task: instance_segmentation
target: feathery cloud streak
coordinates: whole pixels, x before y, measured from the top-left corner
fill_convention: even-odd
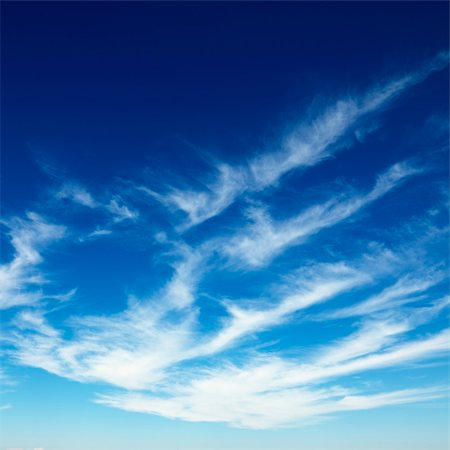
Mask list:
[[[442,52],[415,71],[401,77],[388,81],[373,88],[361,96],[339,100],[313,120],[302,124],[282,140],[280,150],[263,153],[250,160],[248,164],[234,167],[221,162],[217,167],[217,174],[211,182],[206,183],[204,191],[182,190],[173,187],[165,194],[160,194],[141,186],[140,189],[170,207],[183,211],[188,217],[188,221],[180,229],[184,229],[196,225],[217,215],[227,208],[241,195],[246,192],[257,192],[276,184],[284,174],[295,169],[311,167],[332,156],[340,149],[339,140],[343,137],[369,115],[379,112],[398,96],[436,71],[441,70],[448,65],[448,53]]]
[[[43,260],[41,253],[48,245],[63,238],[66,231],[64,226],[51,224],[35,213],[28,213],[26,219],[16,219],[9,221],[3,221],[2,224],[9,229],[9,236],[14,252],[12,260],[0,266],[0,309],[7,309],[15,306],[33,304],[44,298],[59,297],[45,294],[41,287],[46,283],[45,275],[38,269]]]
[[[71,320],[75,333],[71,341],[63,339],[62,334],[48,324],[41,313],[24,312],[16,318],[16,326],[23,331],[17,335],[15,344],[18,349],[16,356],[20,363],[40,367],[53,373],[80,381],[101,381],[129,389],[144,389],[164,380],[168,375],[167,370],[182,362],[218,354],[231,347],[235,346],[245,337],[279,325],[293,318],[293,313],[326,302],[343,293],[374,282],[373,265],[383,265],[383,254],[369,264],[357,263],[352,268],[348,263],[320,264],[302,270],[289,280],[289,284],[282,287],[278,292],[290,290],[290,294],[272,300],[273,306],[263,307],[265,300],[259,300],[261,307],[248,309],[231,302],[225,304],[228,315],[218,331],[198,338],[198,311],[193,304],[197,285],[204,261],[197,253],[185,252],[184,259],[175,267],[173,277],[166,287],[153,298],[144,302],[133,303],[121,314],[109,317],[88,317]],[[402,325],[394,334],[388,326],[389,336],[410,330],[413,326]],[[377,338],[382,342],[380,326],[376,326],[378,333]]]
[[[173,385],[160,396],[152,396],[140,394],[124,394],[101,396],[98,401],[104,404],[132,411],[144,412],[192,421],[216,421],[232,423],[232,425],[251,428],[269,428],[297,424],[338,411],[357,409],[368,409],[394,404],[408,403],[438,398],[444,395],[444,388],[419,389],[410,391],[394,391],[368,395],[357,395],[351,390],[338,386],[314,387],[326,380],[364,371],[396,366],[426,357],[430,358],[449,351],[449,333],[445,331],[429,338],[419,340],[395,347],[389,351],[378,353],[348,361],[304,366],[276,359],[262,364],[251,364],[247,367],[226,369],[193,380],[187,385]]]
[[[117,196],[112,196],[109,200],[103,201],[95,200],[92,194],[79,184],[71,182],[67,182],[56,192],[55,196],[57,200],[67,199],[79,205],[92,209],[98,209],[103,211],[112,217],[113,222],[116,223],[126,220],[134,220],[138,217],[138,213],[130,208]]]
[[[251,225],[236,236],[226,241],[222,249],[223,253],[230,258],[236,259],[254,267],[260,267],[266,264],[279,253],[289,246],[318,232],[323,229],[334,225],[348,218],[363,208],[381,197],[396,187],[407,178],[420,171],[405,163],[398,163],[379,176],[373,189],[366,194],[354,195],[344,199],[336,197],[322,204],[312,206],[305,211],[290,219],[277,223],[273,221],[263,209],[253,209],[250,214],[253,221]]]

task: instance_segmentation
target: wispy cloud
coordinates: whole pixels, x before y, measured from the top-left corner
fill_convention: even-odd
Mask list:
[[[181,190],[172,188],[170,192],[164,196],[159,195],[155,198],[170,206],[174,206],[178,209],[184,211],[188,216],[189,220],[188,224],[184,225],[181,229],[198,224],[220,213],[234,202],[235,198],[247,189],[248,181],[248,174],[244,169],[236,168],[225,164],[221,164],[216,167],[217,173],[217,177],[210,183],[206,184],[206,190],[201,192],[190,190]]]
[[[51,224],[35,213],[28,213],[26,219],[17,218],[1,223],[8,229],[8,233],[14,252],[12,260],[0,266],[0,310],[16,306],[33,304],[44,298],[56,297],[43,292],[42,286],[47,282],[44,274],[38,269],[43,260],[41,253],[48,245],[63,238],[66,231],[64,226]]]
[[[405,163],[398,163],[379,176],[375,185],[367,194],[356,194],[345,196],[337,196],[324,203],[312,206],[298,215],[283,221],[275,222],[264,209],[251,209],[250,214],[253,223],[233,237],[225,241],[221,250],[227,257],[239,260],[250,266],[260,267],[266,264],[286,248],[303,240],[352,216],[363,208],[381,197],[396,187],[407,178],[420,171]]]
[[[404,305],[411,302],[417,301],[423,298],[422,294],[432,287],[444,280],[446,276],[445,272],[433,270],[427,273],[417,274],[413,275],[409,274],[402,277],[392,285],[387,287],[377,294],[365,300],[356,303],[351,306],[327,313],[322,317],[329,319],[335,319],[356,316],[362,316]]]
[[[321,264],[304,269],[287,279],[287,285],[278,288],[277,292],[291,290],[289,294],[271,299],[259,299],[253,307],[246,308],[228,300],[224,305],[227,315],[217,331],[199,335],[199,316],[195,301],[197,286],[206,267],[203,253],[187,248],[182,251],[182,258],[174,267],[173,277],[162,290],[147,300],[131,299],[129,307],[122,313],[109,317],[99,316],[83,317],[71,320],[74,333],[72,340],[64,339],[62,333],[49,324],[41,312],[25,311],[16,317],[15,357],[18,363],[41,368],[55,374],[83,382],[101,381],[116,386],[132,390],[162,390],[169,399],[152,397],[149,412],[192,420],[224,420],[232,424],[260,427],[284,425],[297,421],[296,417],[264,417],[255,422],[255,411],[248,411],[248,417],[241,417],[239,413],[225,419],[220,415],[196,413],[194,416],[174,413],[180,406],[179,402],[193,405],[210,394],[202,391],[202,386],[209,386],[209,376],[218,389],[225,392],[230,383],[236,383],[236,396],[227,395],[227,404],[234,410],[240,408],[242,383],[248,383],[254,408],[265,401],[267,392],[276,389],[269,397],[277,403],[293,389],[300,389],[302,394],[315,395],[310,386],[354,373],[394,366],[439,355],[448,347],[447,335],[443,332],[432,337],[396,345],[398,338],[434,318],[449,302],[399,313],[393,310],[388,318],[363,323],[355,333],[318,350],[314,359],[301,364],[278,357],[241,352],[241,359],[246,360],[245,367],[228,369],[224,359],[215,359],[225,350],[238,346],[244,338],[281,325],[292,320],[296,312],[330,301],[342,294],[374,282],[375,271],[371,270],[374,264],[383,265],[384,252],[380,254],[379,259],[365,266],[366,257],[352,267],[345,263]],[[180,400],[171,390],[180,388],[175,378],[180,370],[191,380],[189,395],[182,391]],[[212,372],[204,378],[201,361],[211,357]],[[119,404],[128,410],[128,403],[111,396],[111,404]],[[254,392],[255,380],[261,380],[261,392]],[[274,377],[268,380],[258,374],[266,371]],[[318,414],[304,415],[305,419],[325,412]],[[189,369],[183,368],[187,362]]]
[[[42,310],[26,310],[17,315],[14,324],[17,330],[11,338],[15,348],[14,358],[17,363],[40,368],[57,375],[82,382],[103,382],[127,390],[127,392],[100,396],[97,401],[103,404],[132,411],[138,411],[191,421],[225,422],[235,426],[254,428],[267,428],[304,424],[339,411],[365,409],[435,399],[445,395],[441,387],[373,391],[363,385],[348,384],[348,376],[389,368],[403,368],[410,363],[441,357],[449,350],[449,336],[446,329],[424,336],[410,334],[422,325],[433,321],[448,305],[448,299],[432,302],[427,306],[405,308],[403,303],[392,305],[387,315],[357,323],[355,331],[334,341],[298,350],[298,356],[284,356],[283,352],[263,353],[241,345],[246,338],[274,329],[294,320],[297,312],[328,303],[341,296],[376,283],[376,277],[385,275],[387,268],[378,270],[373,269],[397,258],[392,250],[364,256],[353,262],[318,264],[302,268],[285,279],[285,284],[274,291],[273,297],[252,300],[247,308],[241,301],[228,299],[223,305],[226,315],[215,331],[200,332],[200,316],[196,300],[199,283],[207,269],[208,253],[187,247],[181,247],[181,258],[174,264],[172,277],[165,287],[147,299],[131,299],[127,310],[115,315],[73,318],[69,323],[73,331],[70,339],[49,323]],[[416,292],[425,293],[439,278],[416,279]]]
[[[243,308],[232,303],[225,304],[229,315],[222,329],[203,346],[194,350],[202,354],[214,353],[223,350],[244,336],[261,331],[279,324],[286,320],[289,316],[296,312],[324,302],[338,295],[364,283],[370,281],[370,276],[366,273],[359,272],[344,264],[337,263],[314,266],[297,274],[299,280],[289,283],[290,294],[282,297],[273,306],[253,308]]]
[[[180,229],[196,225],[219,214],[234,202],[237,197],[246,192],[261,191],[268,187],[276,185],[283,175],[295,169],[311,167],[331,157],[345,146],[340,141],[348,132],[355,131],[355,127],[360,126],[362,120],[388,107],[391,102],[406,90],[425,79],[432,73],[448,66],[448,54],[443,52],[427,62],[420,68],[406,75],[389,80],[374,87],[362,95],[340,99],[315,117],[300,124],[290,133],[282,139],[278,149],[262,153],[254,157],[246,164],[238,166],[231,166],[221,163],[216,168],[217,174],[205,183],[204,191],[179,189],[171,187],[166,194],[161,194],[142,186],[138,187],[168,206],[182,211],[188,215],[188,221]]]
[[[216,385],[213,380],[209,380],[211,388],[199,390],[200,385],[190,386],[177,397],[161,398],[132,393],[120,395],[103,395],[98,398],[98,403],[130,411],[161,415],[167,417],[196,422],[223,422],[239,427],[261,429],[305,425],[331,414],[344,411],[360,410],[432,400],[442,397],[444,389],[440,387],[394,391],[370,395],[359,395],[355,392],[339,388],[308,390],[294,388],[274,391],[265,389],[261,393],[247,384],[237,389],[240,400],[236,402],[236,391],[231,397],[229,389],[225,390],[221,379]],[[231,381],[227,384],[237,388],[240,382],[239,377],[230,373]]]
[[[250,168],[259,189],[269,186],[277,182],[282,175],[296,168],[312,166],[333,155],[339,148],[334,145],[362,119],[367,115],[388,106],[390,102],[407,89],[423,80],[434,71],[443,69],[448,63],[448,55],[442,52],[418,70],[403,76],[378,85],[359,97],[343,99],[338,101],[309,123],[301,125],[285,138],[281,149],[276,152],[263,154],[250,163]]]
[[[90,193],[83,187],[79,185],[74,183],[70,183],[66,182],[55,195],[57,199],[68,199],[80,205],[90,208],[95,208],[99,206]]]
[[[76,333],[72,341],[64,340],[61,332],[50,325],[40,311],[24,311],[15,318],[16,327],[22,331],[15,339],[19,350],[16,356],[18,361],[22,364],[38,367],[58,375],[84,382],[101,381],[130,389],[148,386],[162,378],[167,367],[183,359],[188,348],[193,345],[192,334],[197,312],[188,307],[193,303],[195,290],[201,272],[202,256],[185,248],[182,261],[175,264],[173,277],[161,291],[145,301],[130,298],[130,307],[122,313],[110,317],[96,316],[79,318],[73,321],[73,327]]]
[[[70,200],[76,204],[92,209],[97,209],[103,211],[111,216],[113,222],[116,223],[126,220],[135,220],[139,215],[137,211],[132,209],[124,203],[124,202],[118,195],[114,195],[108,199],[105,200],[95,199],[93,195],[84,187],[78,183],[66,181],[55,194],[55,198],[59,200],[64,199]]]
[[[94,238],[101,236],[107,236],[112,234],[113,233],[112,230],[107,229],[103,228],[96,228],[95,230],[91,232],[85,237],[80,238],[81,242],[82,241],[89,239]]]
[[[168,383],[160,395],[130,393],[100,396],[98,402],[126,410],[143,412],[192,421],[226,422],[236,426],[252,428],[270,428],[289,425],[298,425],[339,411],[364,409],[429,400],[445,396],[445,388],[439,387],[363,394],[353,388],[344,388],[338,385],[319,386],[326,381],[365,371],[389,367],[398,367],[405,363],[445,354],[449,349],[449,333],[445,331],[427,338],[415,340],[405,344],[396,346],[386,351],[348,360],[351,355],[347,354],[335,361],[306,365],[271,357],[261,363],[261,357],[243,367],[233,367],[217,369],[194,378],[187,384]]]
[[[116,197],[111,199],[104,207],[113,217],[114,222],[119,222],[125,220],[133,220],[138,217],[138,213],[122,203],[120,203],[120,199]]]
[[[189,383],[179,384],[168,379],[155,394],[130,393],[99,396],[98,402],[127,410],[144,412],[192,421],[226,422],[236,426],[255,428],[267,428],[303,424],[331,413],[347,410],[369,409],[384,406],[430,400],[445,396],[445,388],[441,387],[370,393],[363,393],[360,388],[345,388],[339,385],[328,385],[329,380],[345,379],[349,375],[390,367],[399,367],[407,363],[446,354],[449,349],[449,333],[445,330],[434,335],[395,345],[395,337],[414,327],[412,322],[399,321],[367,323],[353,334],[327,347],[306,363],[261,354],[248,360],[244,366],[226,366],[194,373]]]

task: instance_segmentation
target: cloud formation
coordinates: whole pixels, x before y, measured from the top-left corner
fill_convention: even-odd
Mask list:
[[[114,195],[107,199],[102,201],[95,199],[89,191],[78,183],[70,182],[65,182],[55,194],[55,198],[59,200],[66,199],[74,203],[87,208],[100,210],[111,216],[113,222],[116,223],[126,220],[135,220],[138,216],[138,212],[128,207],[118,195]]]
[[[259,428],[298,425],[334,412],[414,402],[443,397],[443,388],[435,386],[410,390],[370,392],[363,386],[348,386],[347,378],[352,375],[382,369],[400,367],[410,363],[444,356],[449,349],[449,333],[444,329],[427,336],[417,335],[405,341],[404,337],[439,316],[449,305],[447,297],[424,306],[405,308],[403,304],[392,305],[387,315],[364,320],[355,331],[333,342],[313,348],[295,358],[249,348],[244,344],[270,329],[296,322],[298,313],[375,284],[384,273],[373,271],[373,265],[384,265],[386,253],[367,255],[352,263],[319,264],[296,272],[276,289],[273,299],[254,299],[249,309],[229,300],[224,305],[227,314],[217,330],[199,335],[199,316],[195,301],[200,274],[205,268],[205,260],[197,253],[185,250],[181,260],[174,266],[172,280],[153,297],[144,301],[133,301],[124,312],[110,317],[91,316],[72,319],[73,338],[67,340],[61,332],[49,324],[42,312],[23,311],[16,317],[15,356],[18,363],[38,367],[57,375],[82,382],[103,382],[131,392],[98,396],[99,403],[134,411],[139,411],[192,421],[224,421],[236,426]],[[428,296],[435,279],[421,284],[420,291]],[[229,351],[240,347],[238,360],[229,356]],[[283,414],[274,413],[282,408]],[[293,408],[281,407],[287,404]]]
[[[180,229],[185,229],[199,224],[218,215],[232,204],[243,193],[259,192],[276,185],[286,173],[299,169],[306,169],[316,165],[334,155],[345,146],[342,140],[346,134],[355,130],[363,120],[383,111],[391,102],[408,89],[421,82],[434,72],[444,69],[448,64],[448,54],[443,51],[411,73],[381,83],[358,96],[340,99],[313,118],[297,125],[288,135],[283,137],[277,149],[260,153],[249,160],[247,164],[232,166],[222,163],[217,165],[215,174],[206,182],[204,191],[180,189],[171,186],[165,194],[158,193],[143,186],[139,188],[167,206],[184,212],[187,216],[187,221]]]
[[[51,224],[35,213],[27,213],[26,219],[16,218],[9,221],[3,221],[2,224],[8,229],[8,233],[13,250],[13,255],[10,261],[0,266],[0,309],[4,309],[36,303],[43,298],[58,297],[45,294],[43,287],[47,281],[44,274],[38,269],[43,260],[41,253],[48,245],[63,238],[67,229],[63,226]]]
[[[342,195],[331,199],[324,203],[311,206],[305,211],[289,219],[279,222],[274,222],[265,210],[253,208],[250,212],[250,216],[253,222],[247,229],[243,229],[238,235],[226,241],[223,246],[222,251],[227,257],[240,260],[251,266],[258,267],[265,265],[278,254],[288,247],[315,234],[324,229],[333,226],[355,214],[363,208],[381,197],[396,187],[407,178],[419,172],[418,170],[404,163],[398,163],[379,176],[375,185],[372,190],[365,194]]]
[[[447,65],[448,55],[442,54],[405,76],[381,82],[361,95],[344,98],[307,119],[280,140],[278,147],[248,158],[234,166],[218,162],[215,175],[206,180],[204,191],[163,186],[160,193],[132,181],[132,193],[103,186],[90,190],[67,179],[54,194],[59,207],[55,221],[35,213],[2,222],[12,254],[0,269],[0,309],[16,307],[5,336],[10,363],[37,368],[67,379],[99,385],[95,401],[108,406],[190,421],[223,422],[235,426],[256,429],[304,425],[340,412],[435,400],[446,396],[444,387],[435,380],[419,383],[402,376],[410,370],[421,370],[423,363],[443,364],[449,349],[449,333],[444,323],[448,315],[448,257],[442,249],[448,226],[432,175],[433,165],[425,168],[415,159],[393,158],[380,174],[368,166],[362,174],[355,169],[354,180],[367,188],[352,188],[344,182],[327,190],[324,201],[302,199],[302,211],[292,205],[278,218],[266,188],[284,189],[285,174],[314,167],[347,147],[349,134],[361,129],[360,142],[368,141],[374,115],[381,115],[399,95]],[[51,266],[51,256],[44,258],[51,245],[61,241],[68,245],[68,252],[86,250],[89,259],[96,251],[107,255],[97,261],[107,273],[111,257],[121,267],[149,285],[147,290],[129,288],[120,308],[104,310],[105,302],[89,298],[101,310],[87,315],[74,290],[65,295],[56,294],[43,268],[44,262]],[[94,217],[94,226],[81,230],[71,214],[61,214],[60,201],[68,200],[76,214]],[[113,256],[91,241],[114,232],[122,246]],[[59,310],[56,316],[45,299],[76,299],[76,314]],[[137,189],[168,207],[162,212],[153,210],[142,198],[134,199]],[[378,223],[374,202],[380,203],[384,214],[395,217],[390,228]],[[219,214],[241,198],[245,198],[234,215],[221,222]],[[309,244],[309,255],[296,259],[289,254],[288,248]],[[129,241],[126,232],[131,225],[138,230],[138,243]],[[348,219],[354,220],[352,231],[336,229]],[[131,254],[140,256],[139,263],[128,268]],[[197,229],[193,227],[215,216],[217,220]],[[114,273],[107,282],[118,289]],[[180,226],[179,211],[187,218]],[[419,203],[420,189],[428,189]],[[156,222],[165,224],[156,233]],[[320,244],[311,238],[320,233]],[[420,178],[423,187],[412,183]],[[397,202],[385,202],[388,195]]]

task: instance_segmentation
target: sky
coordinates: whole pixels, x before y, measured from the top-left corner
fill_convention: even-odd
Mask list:
[[[444,450],[448,448],[449,257],[448,252],[449,37],[448,2],[294,2],[284,3],[2,2],[2,98],[0,322],[0,450],[357,450]]]

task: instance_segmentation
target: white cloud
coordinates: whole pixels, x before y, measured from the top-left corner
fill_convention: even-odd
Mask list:
[[[379,293],[365,300],[356,303],[351,306],[334,311],[328,312],[323,315],[323,318],[330,319],[334,319],[366,315],[400,306],[408,303],[420,300],[423,293],[446,278],[446,274],[442,271],[430,271],[419,274],[408,274],[400,278],[392,285],[385,288]]]
[[[183,228],[198,224],[218,214],[234,202],[235,198],[246,190],[247,180],[247,173],[243,170],[238,168],[234,168],[225,164],[221,164],[216,168],[218,174],[216,179],[210,183],[206,185],[206,190],[202,192],[171,189],[171,192],[165,196],[158,196],[157,198],[169,206],[173,206],[185,212],[189,216],[189,221]]]
[[[15,326],[22,331],[16,335],[17,361],[21,364],[37,367],[58,375],[84,382],[101,381],[130,389],[148,386],[164,377],[166,368],[185,358],[185,354],[193,344],[192,335],[196,317],[196,311],[189,308],[194,300],[195,287],[202,272],[202,255],[182,248],[183,259],[174,266],[174,273],[172,278],[163,289],[148,300],[140,301],[132,298],[128,309],[121,313],[111,317],[95,316],[81,318],[71,321],[76,335],[72,340],[64,340],[60,332],[51,326],[40,311],[23,311],[16,317]]]
[[[283,322],[292,314],[299,311],[329,300],[335,296],[370,281],[370,275],[355,270],[343,264],[326,264],[322,265],[315,265],[308,270],[298,274],[299,280],[289,284],[291,294],[282,297],[274,306],[263,308],[251,308],[245,309],[231,303],[226,306],[230,316],[225,322],[223,328],[206,343],[193,351],[202,354],[215,353],[228,347],[240,338],[249,334],[258,332]]]
[[[112,214],[114,222],[119,222],[125,220],[133,220],[137,218],[138,214],[136,211],[132,210],[125,205],[120,203],[120,200],[117,198],[112,198],[108,204],[103,207]]]
[[[432,400],[443,396],[443,389],[438,387],[387,392],[370,395],[357,395],[351,391],[336,387],[328,389],[307,390],[303,389],[269,390],[258,392],[246,385],[240,387],[237,399],[236,392],[231,393],[219,382],[205,392],[196,390],[199,386],[191,387],[177,397],[161,398],[132,393],[120,395],[99,396],[98,403],[130,411],[161,415],[162,416],[196,422],[224,422],[237,427],[260,429],[305,425],[336,412],[367,409]],[[229,382],[238,387],[240,379]]]
[[[90,208],[96,208],[98,205],[92,196],[86,189],[79,185],[74,183],[65,183],[61,188],[56,194],[56,199],[68,199],[80,205]]]
[[[139,189],[150,194],[154,198],[172,208],[179,209],[187,214],[188,220],[181,229],[196,225],[219,214],[234,202],[236,198],[245,192],[260,191],[277,183],[283,175],[295,169],[311,167],[332,156],[339,150],[339,142],[349,132],[361,126],[361,120],[388,106],[390,102],[407,89],[422,81],[435,71],[440,70],[448,65],[448,53],[441,53],[417,70],[406,75],[380,84],[362,95],[339,100],[312,120],[302,123],[283,139],[278,150],[262,153],[243,165],[234,167],[223,164],[217,165],[217,176],[207,183],[204,191],[171,188],[167,194],[159,194],[142,186]]]
[[[393,342],[389,338],[405,331],[404,326],[393,324],[373,323],[340,342],[330,345],[326,352],[322,352],[306,365],[293,360],[284,360],[278,357],[260,355],[252,360],[247,361],[243,367],[227,366],[201,371],[182,383],[167,380],[157,393],[129,393],[99,396],[97,402],[130,411],[144,412],[191,421],[225,422],[235,426],[250,428],[269,428],[293,425],[302,425],[328,414],[343,411],[377,408],[385,406],[429,400],[444,397],[447,389],[438,387],[371,393],[360,393],[354,386],[350,389],[328,384],[329,380],[335,380],[354,374],[382,368],[399,367],[406,363],[447,354],[449,347],[449,334],[446,330],[431,336],[391,347],[381,352],[377,351]],[[175,373],[173,377],[178,378],[181,374]]]
[[[48,223],[41,217],[34,213],[28,213],[26,220],[17,218],[3,223],[9,230],[9,235],[14,251],[13,260],[0,266],[0,310],[16,306],[33,304],[45,297],[49,298],[54,296],[46,295],[41,287],[47,282],[44,276],[38,269],[39,265],[43,262],[41,251],[52,242],[62,239],[66,231],[65,227]]]
[[[389,81],[374,88],[360,97],[350,98],[338,101],[313,121],[301,126],[285,138],[281,149],[277,152],[263,154],[250,163],[250,168],[259,189],[269,186],[277,182],[282,175],[296,168],[312,166],[333,155],[337,148],[333,146],[366,115],[386,106],[396,97],[410,87],[420,82],[433,72],[444,68],[448,63],[448,55],[443,53],[437,55],[434,59],[428,62],[420,69],[405,76]]]
[[[240,348],[241,340],[292,320],[297,312],[332,300],[339,295],[372,283],[379,273],[372,269],[392,257],[392,252],[381,252],[371,257],[364,256],[354,263],[319,264],[304,268],[285,279],[286,285],[277,289],[273,298],[254,300],[250,308],[228,300],[225,304],[228,315],[217,332],[199,333],[198,310],[195,303],[197,286],[207,268],[205,251],[181,247],[182,259],[175,264],[172,278],[162,290],[146,300],[131,299],[129,307],[122,313],[110,316],[91,316],[72,319],[73,337],[69,339],[48,323],[43,314],[36,310],[23,311],[16,317],[15,360],[20,364],[41,368],[57,375],[83,382],[104,382],[132,392],[100,396],[99,403],[132,411],[138,411],[191,421],[218,421],[241,427],[264,428],[305,424],[336,412],[430,400],[444,396],[441,388],[431,388],[373,392],[365,386],[345,388],[349,376],[387,368],[402,367],[410,363],[444,356],[449,349],[449,333],[444,330],[433,335],[404,339],[411,331],[433,319],[448,303],[448,298],[427,307],[391,309],[388,316],[362,322],[353,333],[328,344],[300,350],[298,357],[283,357],[282,353],[266,354]],[[238,364],[222,353],[234,347],[238,349]],[[344,387],[337,384],[341,379]]]
[[[378,259],[367,264],[364,257],[352,266],[343,263],[319,264],[303,269],[286,279],[286,285],[278,289],[278,294],[269,302],[263,299],[251,301],[254,306],[246,308],[231,301],[224,303],[228,316],[224,319],[220,328],[215,332],[198,334],[198,310],[195,304],[197,286],[207,266],[205,252],[192,250],[186,247],[182,251],[183,258],[174,267],[173,277],[161,291],[147,300],[130,299],[130,307],[122,313],[109,317],[97,316],[73,319],[72,323],[75,333],[72,340],[64,340],[60,332],[49,325],[41,313],[25,311],[16,318],[16,326],[22,330],[17,336],[15,344],[17,348],[16,356],[18,363],[42,368],[58,375],[85,382],[100,381],[130,389],[143,389],[163,381],[172,368],[183,362],[216,355],[238,344],[243,338],[280,325],[292,319],[294,313],[331,300],[336,296],[373,282],[373,277],[377,275],[372,269],[374,265],[383,265],[385,257],[382,253]],[[396,321],[379,322],[375,328],[368,325],[355,335],[332,349],[330,354],[360,356],[377,350],[392,342],[396,336],[418,326],[420,321]],[[425,320],[429,320],[442,309],[443,305],[437,305],[426,311],[421,309],[420,314]]]
[[[254,222],[235,236],[224,241],[221,251],[228,257],[245,263],[250,266],[257,267],[263,266],[288,247],[348,218],[396,187],[407,178],[418,172],[418,171],[405,163],[398,163],[379,176],[373,189],[365,194],[355,194],[345,197],[336,197],[324,203],[312,206],[296,216],[283,221],[275,222],[264,209],[251,209],[251,217]]]
[[[346,362],[368,355],[373,354],[395,343],[403,335],[423,324],[429,322],[445,308],[449,305],[448,299],[444,298],[427,307],[414,308],[406,310],[392,309],[389,315],[381,318],[366,318],[362,323],[357,331],[343,338],[329,344],[315,352],[314,365],[329,366],[334,364]]]
[[[191,421],[224,422],[237,426],[252,428],[270,428],[289,425],[301,425],[315,418],[339,411],[365,409],[428,400],[445,396],[445,390],[441,387],[364,394],[359,395],[357,390],[334,385],[323,384],[331,379],[335,380],[353,374],[381,368],[397,367],[409,362],[445,354],[449,349],[449,333],[445,330],[435,335],[393,347],[387,351],[371,353],[366,356],[359,356],[366,353],[359,351],[344,352],[351,338],[330,348],[330,356],[333,349],[342,351],[337,358],[328,361],[323,354],[314,362],[303,364],[268,356],[263,359],[262,355],[247,362],[244,367],[221,367],[192,376],[190,382],[181,384],[167,381],[158,394],[130,393],[100,396],[97,402],[127,410],[143,412]],[[360,332],[358,341],[367,341],[365,334]],[[373,329],[365,332],[374,335]],[[392,329],[386,335],[397,332]]]
[[[78,183],[70,182],[65,182],[55,195],[56,199],[67,199],[82,206],[92,209],[98,209],[107,212],[115,223],[125,220],[134,220],[139,216],[138,212],[129,208],[117,194],[105,202],[94,198],[90,192]],[[93,235],[91,232],[91,238]],[[102,234],[97,234],[98,236]]]
[[[92,238],[94,238],[100,236],[107,236],[112,234],[112,230],[106,229],[98,228],[96,229],[87,235],[87,239]],[[86,239],[84,238],[80,239],[82,240]]]

